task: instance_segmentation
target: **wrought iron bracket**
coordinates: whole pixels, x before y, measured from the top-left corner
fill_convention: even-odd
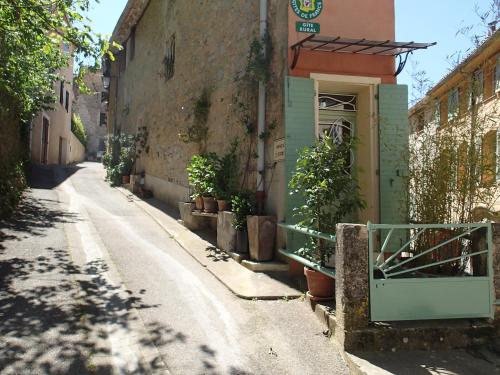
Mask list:
[[[402,55],[398,55],[399,63],[398,62],[398,67],[394,75],[394,76],[398,76],[404,69],[405,67],[409,56],[412,52],[411,51],[409,52],[404,53],[404,58]]]

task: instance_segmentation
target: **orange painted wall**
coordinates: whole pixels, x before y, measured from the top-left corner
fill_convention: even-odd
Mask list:
[[[395,15],[394,0],[324,0],[324,8],[322,14],[311,22],[321,23],[321,36],[353,38],[377,40],[395,40]],[[384,83],[396,83],[394,75],[395,67],[395,59],[391,56],[375,56],[302,50],[296,68],[289,72],[292,76],[299,76],[308,77],[311,72],[348,75],[357,75],[375,77],[381,77]],[[296,32],[296,21],[302,21],[293,11],[289,4],[289,47],[306,37],[310,34]],[[293,59],[293,54],[289,48],[289,64]]]

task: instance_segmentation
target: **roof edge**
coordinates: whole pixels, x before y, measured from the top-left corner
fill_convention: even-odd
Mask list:
[[[134,26],[136,26],[150,2],[150,0],[128,0],[128,1],[113,31],[111,38],[111,40],[122,44],[127,40]]]

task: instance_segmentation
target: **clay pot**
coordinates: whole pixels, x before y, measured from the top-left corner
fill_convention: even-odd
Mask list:
[[[229,207],[228,202],[225,200],[217,200],[218,208],[219,211],[228,211]]]
[[[201,196],[197,196],[195,199],[195,209],[201,211],[203,210],[204,206],[203,198]]]
[[[130,184],[130,176],[128,175],[126,176],[122,176],[122,184]]]
[[[238,253],[244,254],[248,253],[248,233],[244,230],[240,230],[236,231],[236,242],[235,246],[237,254]]]
[[[334,283],[333,279],[319,272],[306,267],[304,267],[304,275],[306,276],[310,298],[313,300],[324,300],[333,299],[335,291]]]
[[[250,258],[255,261],[271,261],[274,256],[274,250],[276,234],[276,217],[272,216],[247,216],[247,223],[249,242],[249,246]]]
[[[218,209],[217,205],[217,201],[212,197],[203,197],[204,212],[207,213],[217,213]]]

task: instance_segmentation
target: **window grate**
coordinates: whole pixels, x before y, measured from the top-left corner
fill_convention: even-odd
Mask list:
[[[165,77],[166,80],[169,80],[174,77],[175,71],[175,46],[176,42],[175,33],[167,42],[166,54],[164,59]]]

